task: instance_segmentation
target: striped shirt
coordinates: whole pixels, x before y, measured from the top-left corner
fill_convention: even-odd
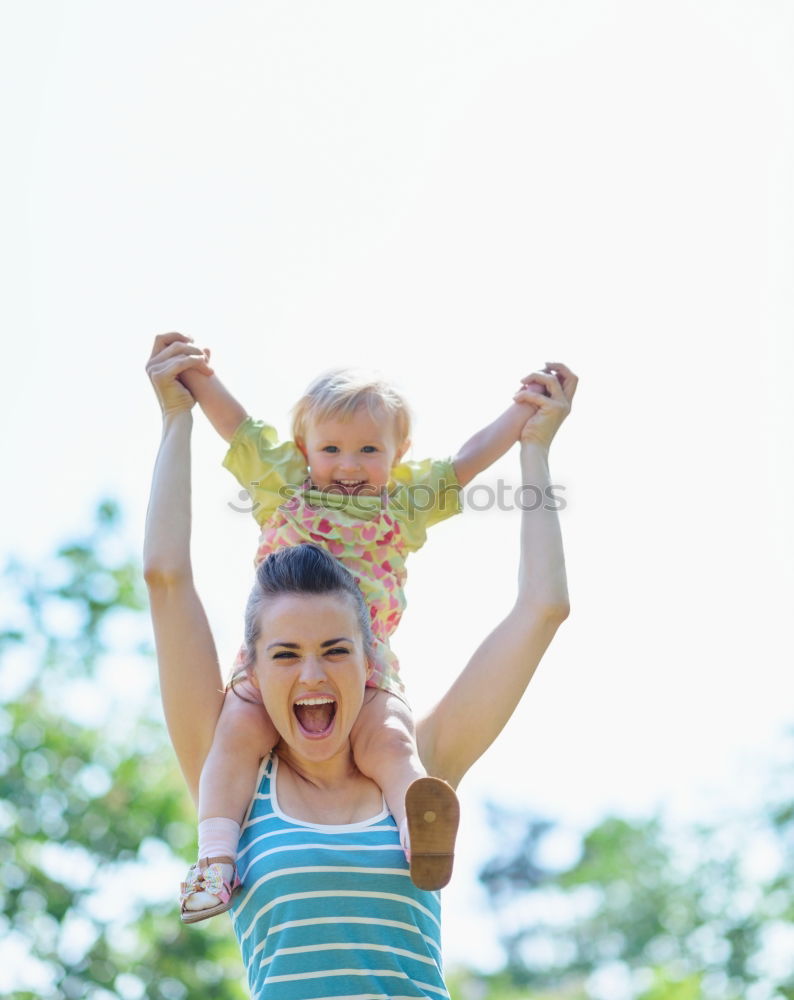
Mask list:
[[[350,825],[324,826],[292,819],[280,810],[276,793],[277,756],[273,755],[262,767],[259,783],[240,836],[237,867],[243,884],[233,901],[232,916],[254,1000],[400,1000],[417,997],[450,1000],[443,981],[440,948],[440,894],[419,890],[411,882],[394,820],[386,809],[370,819]]]

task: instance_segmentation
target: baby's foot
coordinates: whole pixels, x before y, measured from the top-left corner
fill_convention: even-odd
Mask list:
[[[409,860],[411,879],[418,888],[429,890],[440,889],[448,883],[452,873],[455,840],[459,821],[459,804],[454,791],[446,782],[431,776],[415,780],[409,787],[405,799],[407,822],[407,835],[403,840],[401,824],[401,842]]]
[[[184,923],[198,922],[229,909],[233,892],[240,885],[235,865],[231,858],[221,856],[220,858],[202,859],[190,869],[180,892],[181,918]]]

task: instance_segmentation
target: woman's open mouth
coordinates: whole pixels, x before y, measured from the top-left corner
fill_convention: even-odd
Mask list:
[[[332,729],[337,709],[337,704],[335,700],[327,696],[314,696],[298,699],[292,707],[299,726],[305,736],[311,739],[323,738],[329,734]]]

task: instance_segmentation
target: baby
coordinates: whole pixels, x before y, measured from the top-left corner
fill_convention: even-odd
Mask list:
[[[446,885],[451,875],[459,809],[451,786],[426,774],[416,748],[413,719],[389,640],[404,610],[405,558],[424,544],[428,528],[460,510],[460,489],[507,451],[531,415],[530,404],[517,402],[466,442],[452,459],[402,462],[410,443],[410,416],[404,400],[395,389],[375,375],[342,369],[318,376],[293,409],[293,440],[280,442],[273,428],[251,418],[215,375],[189,371],[181,376],[220,435],[230,444],[224,463],[251,496],[253,513],[261,529],[256,564],[280,548],[309,542],[323,546],[354,574],[369,606],[373,641],[365,700],[351,737],[355,766],[379,785],[397,825],[415,885],[432,891]],[[248,674],[257,654],[247,636],[238,658],[201,778],[199,800],[199,862],[191,868],[181,892],[182,921],[193,923],[227,910],[237,879],[234,862],[240,828],[261,761],[280,739]],[[328,698],[304,698],[295,707],[296,725],[317,740],[332,730],[335,706]],[[524,385],[542,392],[543,387],[525,380]]]

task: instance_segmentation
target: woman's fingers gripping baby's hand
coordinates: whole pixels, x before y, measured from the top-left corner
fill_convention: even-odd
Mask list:
[[[578,383],[578,377],[565,364],[558,362],[546,362],[543,371],[550,372],[555,374],[564,394],[569,402],[573,399]]]
[[[210,353],[208,349],[202,349],[195,346],[192,339],[178,333],[159,334],[155,339],[147,370],[153,362],[157,367],[174,358],[178,359],[177,364],[183,364],[185,368],[194,367],[208,374],[212,373],[208,363]]]
[[[568,367],[561,363],[555,362],[546,362],[541,372],[555,374],[561,386],[565,389],[570,382],[572,387],[569,398],[573,398],[572,397],[577,379],[573,374]],[[531,373],[521,379],[521,388],[518,392],[528,389],[534,392],[539,392],[544,395],[550,395],[543,384],[533,380],[535,374]]]
[[[191,408],[195,401],[190,393],[178,380],[179,374],[190,369],[206,375],[213,374],[208,362],[209,353],[193,345],[191,339],[181,334],[172,332],[159,335],[155,338],[152,352],[146,366],[147,373],[152,383],[164,414]]]
[[[192,343],[192,338],[178,332],[172,331],[156,335],[150,357],[151,358],[158,354],[165,348],[175,343],[187,344]]]
[[[177,333],[159,334],[155,339],[153,350],[146,368],[150,375],[164,373],[171,375],[191,368],[208,375],[213,373],[213,369],[209,366],[210,349],[201,349],[193,344],[192,339]]]
[[[514,402],[523,404],[527,411],[527,414],[534,412],[535,406],[534,402],[527,393],[534,393],[544,395],[548,395],[545,386],[540,382],[532,379],[534,375],[530,374],[521,378],[519,389],[514,393],[513,398]]]
[[[529,404],[536,408],[525,424],[520,435],[521,442],[534,442],[548,448],[557,430],[570,411],[571,402],[578,383],[577,377],[565,365],[549,363],[543,371],[533,372],[522,381],[524,387],[515,394],[513,398],[517,402]],[[540,391],[536,390],[534,386],[540,386]]]

